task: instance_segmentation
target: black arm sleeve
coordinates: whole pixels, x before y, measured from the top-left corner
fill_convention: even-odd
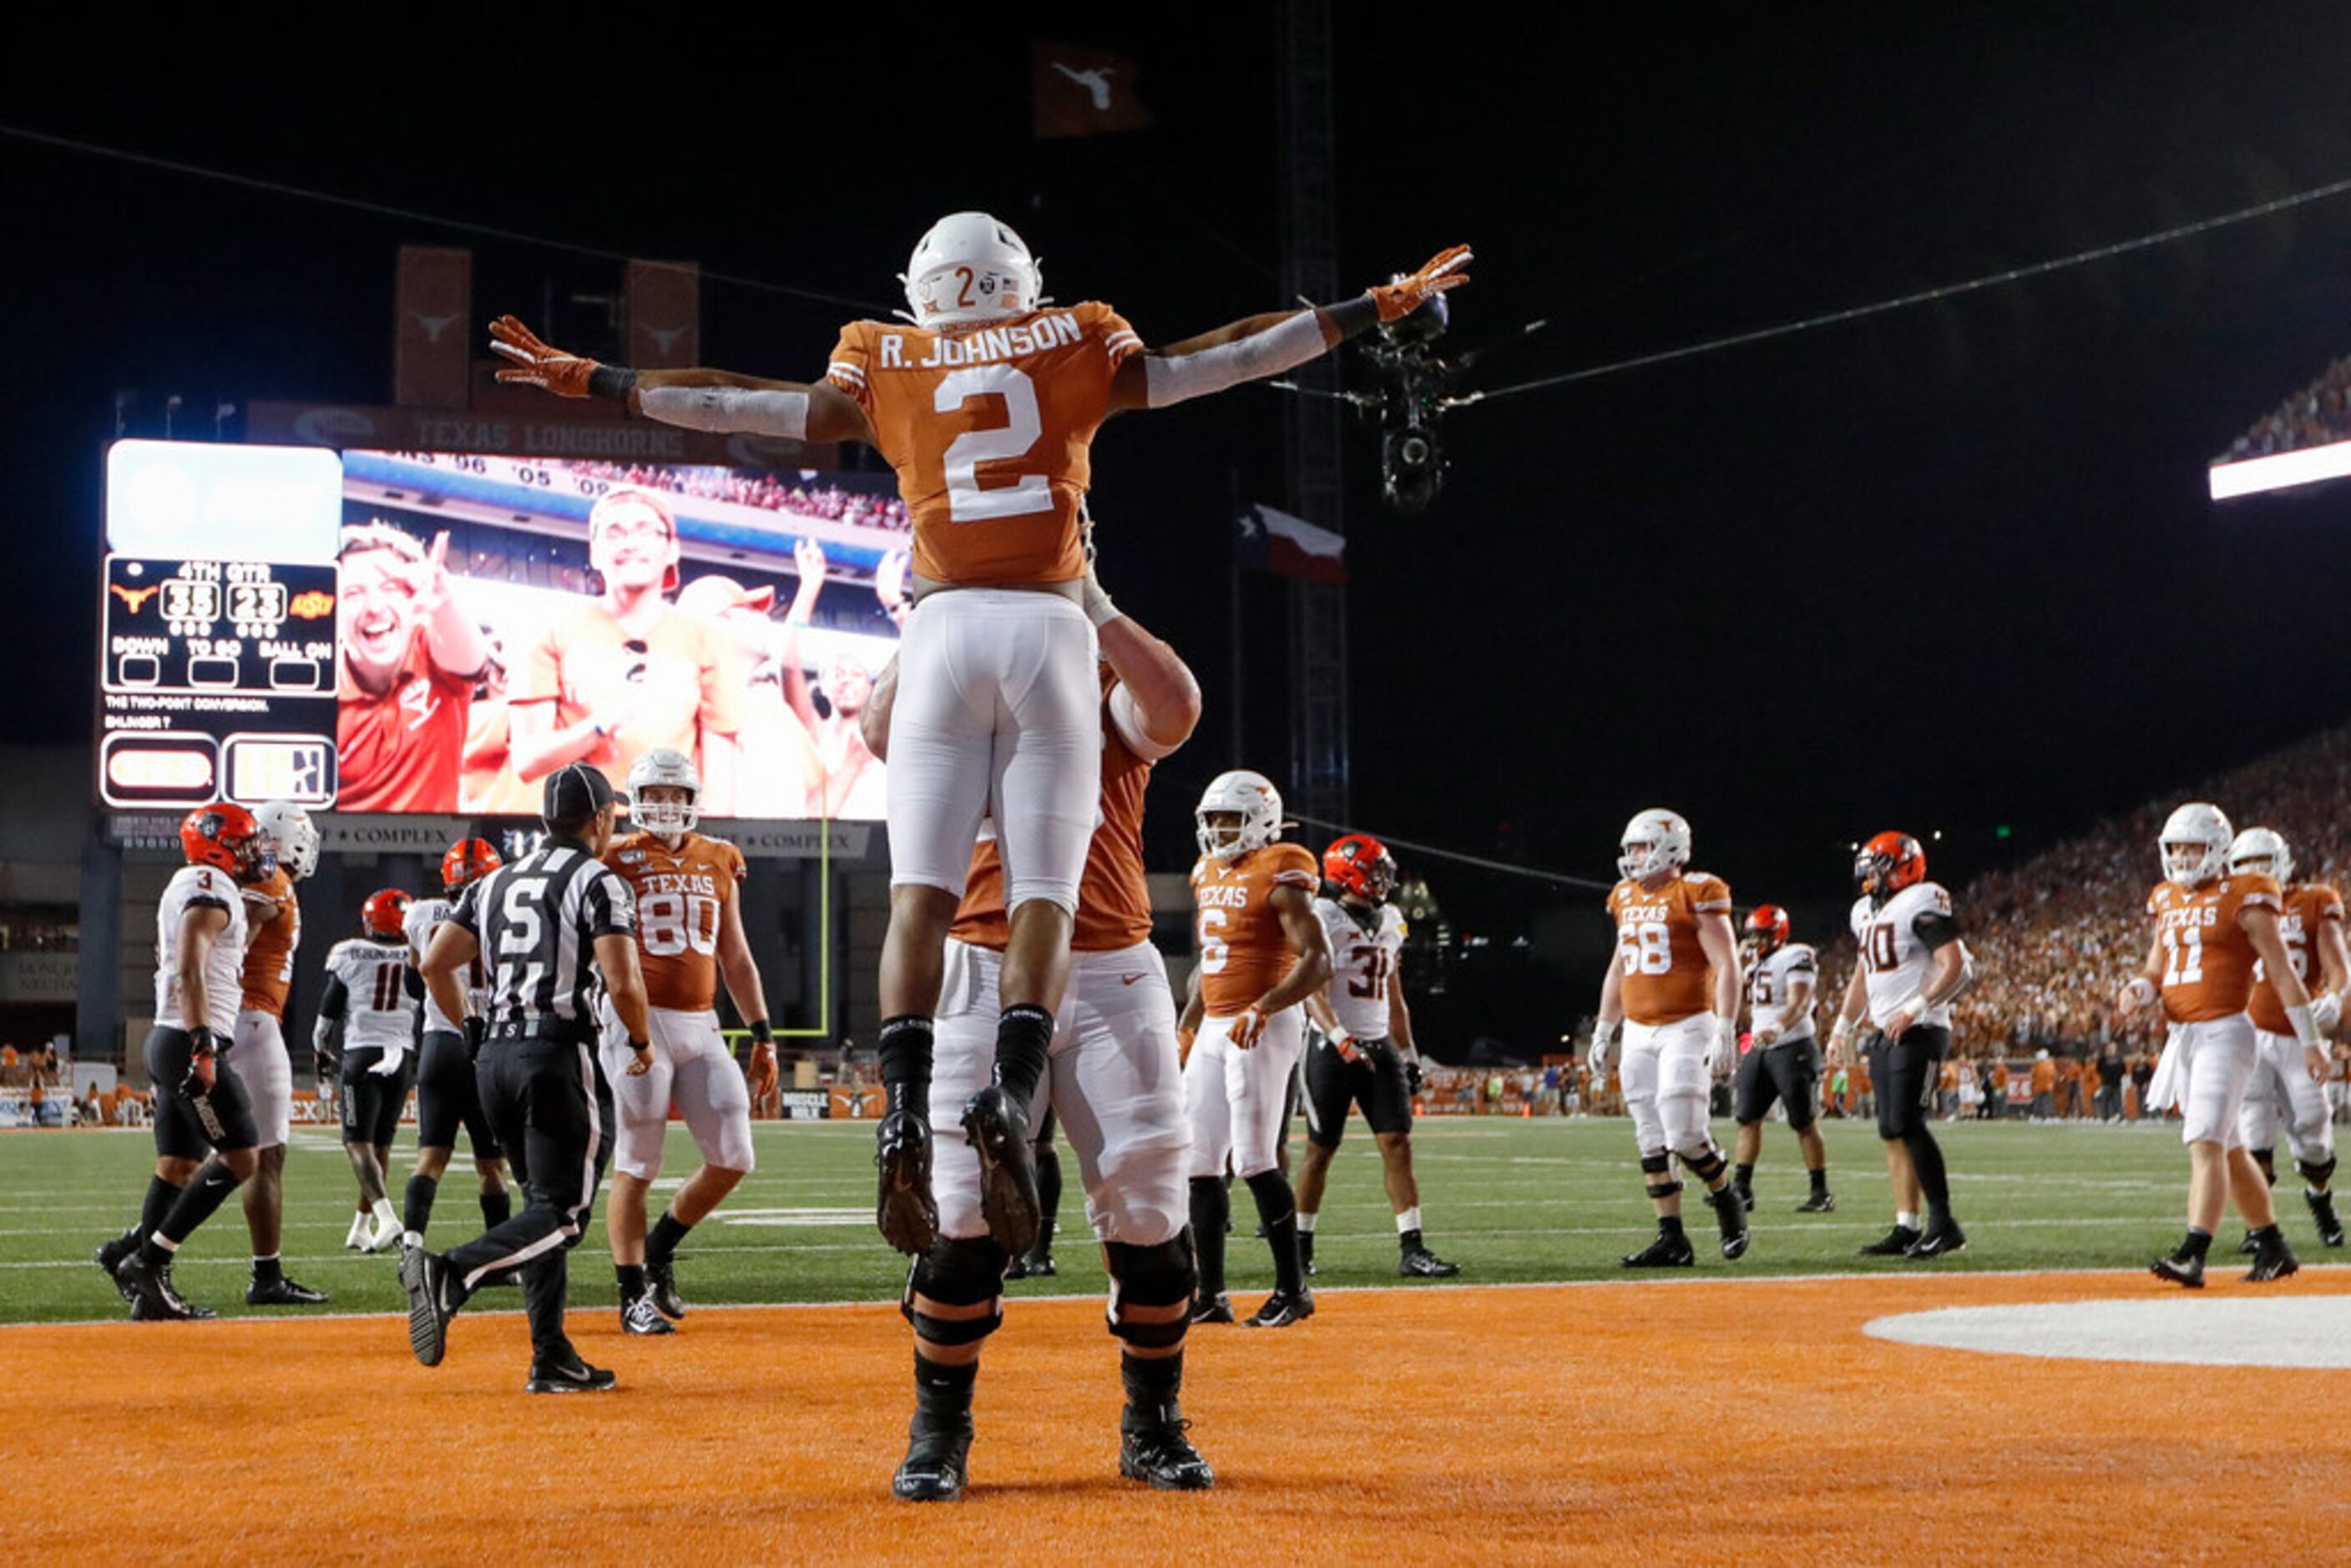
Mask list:
[[[1961,933],[1958,920],[1950,914],[1931,910],[1917,915],[1912,924],[1913,934],[1931,953],[1960,938]]]
[[[319,1006],[319,1016],[340,1022],[347,1016],[349,1009],[349,992],[341,977],[330,975]]]

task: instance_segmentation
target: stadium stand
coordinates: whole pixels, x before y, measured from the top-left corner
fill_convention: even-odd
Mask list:
[[[2319,378],[2288,397],[2276,410],[2259,420],[2215,461],[2225,463],[2312,447],[2351,439],[2351,355],[2335,360]]]

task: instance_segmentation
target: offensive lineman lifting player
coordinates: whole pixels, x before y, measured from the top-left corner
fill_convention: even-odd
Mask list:
[[[1267,313],[1154,350],[1105,304],[1046,308],[1039,267],[1018,235],[988,214],[966,212],[940,220],[916,245],[904,276],[911,326],[862,320],[845,326],[820,382],[798,384],[707,369],[638,371],[563,353],[507,316],[491,326],[502,381],[622,402],[634,413],[687,428],[872,445],[894,468],[914,527],[914,610],[904,627],[887,789],[893,891],[882,964],[879,1057],[889,1103],[877,1131],[878,1227],[901,1252],[925,1254],[938,1232],[930,1179],[929,1084],[945,950],[981,818],[994,816],[1010,872],[1010,912],[992,1079],[964,1109],[962,1121],[980,1156],[988,1232],[1011,1255],[1028,1252],[1040,1223],[1030,1135],[1022,1115],[1041,1075],[1069,969],[1071,925],[1098,798],[1101,747],[1094,635],[1081,611],[1080,518],[1094,431],[1113,413],[1174,404],[1291,369],[1465,281],[1471,253],[1457,246],[1416,272],[1343,303]]]

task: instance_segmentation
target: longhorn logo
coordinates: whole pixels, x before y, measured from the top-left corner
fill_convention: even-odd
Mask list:
[[[126,605],[129,613],[135,614],[141,610],[147,601],[160,592],[161,585],[152,585],[143,588],[129,589],[118,584],[110,584],[110,591],[121,599]]]

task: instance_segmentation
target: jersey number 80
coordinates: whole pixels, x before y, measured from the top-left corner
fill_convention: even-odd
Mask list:
[[[706,956],[715,954],[720,908],[716,899],[701,894],[662,893],[644,895],[639,903],[640,932],[643,952],[653,956],[677,956],[690,950]]]

